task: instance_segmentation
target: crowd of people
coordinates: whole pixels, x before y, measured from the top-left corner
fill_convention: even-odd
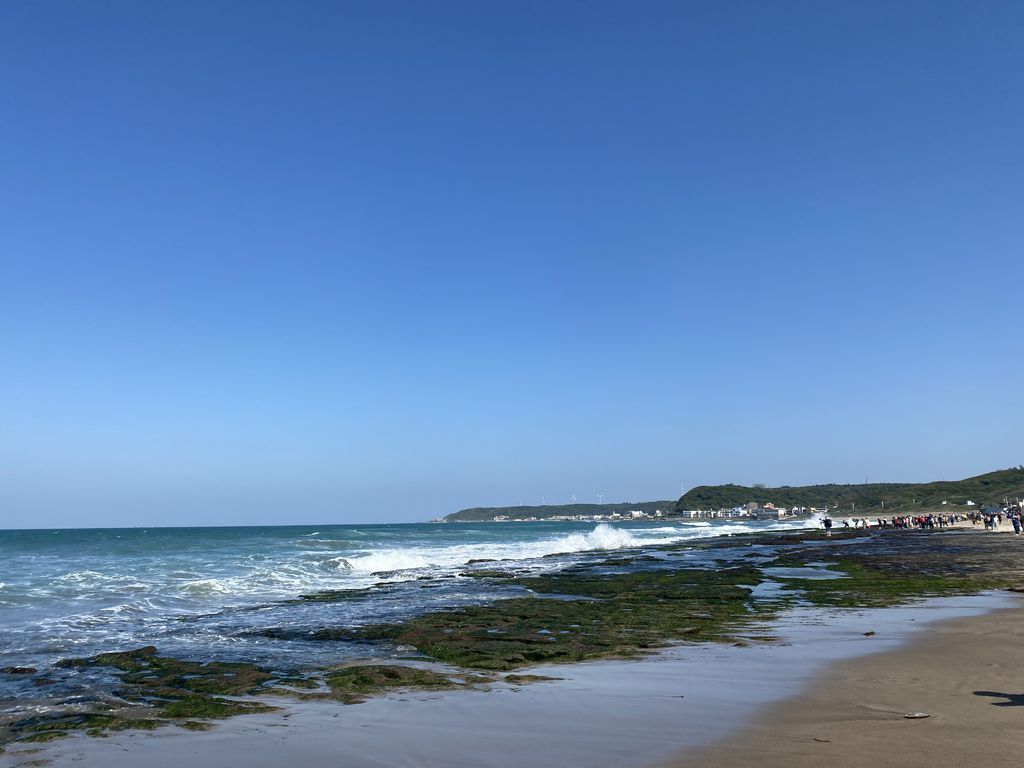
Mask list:
[[[928,530],[947,527],[959,522],[970,522],[974,525],[983,525],[985,530],[998,531],[1001,523],[1005,520],[1011,523],[1016,535],[1024,534],[1024,521],[1021,505],[1011,505],[997,510],[975,511],[964,514],[957,513],[941,514],[930,513],[910,516],[893,516],[886,518],[879,517],[872,519],[866,517],[858,518],[846,518],[841,521],[843,529],[915,529]],[[827,536],[831,536],[831,531],[835,524],[827,515],[821,522]]]
[[[1015,535],[1021,535],[1024,530],[1024,520],[1022,520],[1022,510],[1020,505],[1012,505],[1004,509],[997,511],[974,512],[967,515],[973,525],[983,525],[985,530],[998,531],[1004,520],[1009,521],[1013,527]]]
[[[944,528],[967,519],[967,515],[957,514],[929,514],[914,516],[895,516],[888,519],[878,519],[878,527],[905,529],[910,528],[927,529]]]

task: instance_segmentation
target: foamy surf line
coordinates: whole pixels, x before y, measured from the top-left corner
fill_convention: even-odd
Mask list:
[[[657,543],[670,543],[678,538],[642,539],[625,530],[606,524],[600,524],[589,533],[574,533],[551,539],[532,542],[508,542],[483,545],[477,544],[457,545],[433,549],[419,548],[382,549],[355,556],[334,559],[353,571],[372,572],[387,572],[413,569],[463,566],[474,560],[523,561],[555,555],[648,546]]]
[[[475,560],[520,562],[553,556],[660,546],[696,540],[740,534],[804,529],[817,527],[817,520],[811,519],[774,523],[764,526],[745,525],[741,523],[715,525],[706,521],[684,523],[677,527],[664,526],[648,530],[627,530],[605,523],[598,524],[592,531],[576,533],[534,542],[459,545],[434,549],[422,548],[383,549],[352,556],[339,556],[329,560],[332,566],[359,573],[388,574],[389,579],[399,576],[403,571],[433,568],[451,568],[464,566]]]
[[[382,539],[375,548],[360,547],[349,538],[312,539],[295,554],[282,553],[271,562],[246,562],[212,573],[195,563],[186,570],[150,571],[127,574],[86,569],[69,571],[52,577],[47,585],[32,589],[31,596],[68,599],[80,596],[131,601],[143,596],[175,600],[225,601],[247,603],[255,600],[285,598],[313,590],[352,589],[419,578],[424,572],[452,574],[475,562],[489,562],[492,568],[538,567],[538,561],[549,559],[542,567],[556,570],[574,561],[572,556],[603,552],[642,549],[748,533],[760,533],[816,527],[815,519],[762,524],[699,521],[687,521],[674,525],[628,529],[601,522],[589,531],[578,531],[543,539],[472,542],[441,545],[385,546]]]
[[[391,611],[396,616],[428,595],[436,601],[449,594],[455,601],[491,600],[503,587],[481,579],[438,582],[476,568],[519,574],[555,573],[605,552],[636,552],[737,534],[766,532],[814,526],[815,520],[769,522],[688,520],[645,524],[565,524],[403,527],[381,531],[350,526],[283,532],[279,539],[263,535],[250,541],[234,535],[190,531],[170,534],[171,541],[187,545],[185,557],[163,542],[150,553],[113,556],[55,548],[52,556],[30,559],[4,583],[0,605],[0,646],[6,646],[11,665],[45,663],[55,654],[68,654],[72,648],[100,652],[112,645],[175,643],[186,651],[213,642],[258,655],[264,651],[258,640],[238,640],[259,623],[259,614],[232,613],[236,609],[284,604],[298,596],[333,591],[354,591],[377,588],[396,589],[383,607],[370,592],[361,603],[351,603],[347,620],[357,623]],[[179,618],[221,616],[189,623],[195,636],[178,631]],[[148,543],[143,532],[125,531],[139,549]],[[311,623],[309,616],[295,615],[286,620]],[[407,587],[429,575],[420,590]],[[308,605],[295,613],[310,613]]]

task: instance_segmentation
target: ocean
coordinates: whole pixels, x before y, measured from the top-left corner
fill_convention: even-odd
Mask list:
[[[717,521],[594,523],[562,522],[32,530],[0,530],[0,667],[25,666],[48,668],[61,659],[155,644],[162,654],[190,660],[248,661],[279,670],[295,670],[370,656],[382,652],[364,644],[311,641],[303,635],[321,627],[349,627],[403,619],[431,610],[481,603],[523,591],[494,581],[460,576],[469,566],[523,573],[552,572],[614,550],[635,550],[744,532],[801,528],[814,523],[801,520],[777,522]],[[70,690],[58,676],[44,691],[23,676],[0,674],[0,701],[41,707],[100,695],[102,680],[86,691],[80,676],[75,677],[76,690]],[[300,599],[303,594],[345,590],[346,600],[321,602]],[[694,549],[695,564],[707,554]]]

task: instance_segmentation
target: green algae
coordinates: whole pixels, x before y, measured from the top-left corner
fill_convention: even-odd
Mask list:
[[[93,667],[111,667],[120,671],[120,678],[127,687],[121,693],[130,700],[148,697],[165,698],[181,697],[193,694],[240,695],[258,693],[265,682],[275,679],[273,674],[256,665],[241,663],[217,662],[201,663],[158,656],[156,647],[148,646],[143,648],[121,652],[105,653],[86,659],[69,659],[58,662],[58,666],[74,668]]]
[[[275,675],[256,665],[213,661],[202,663],[159,656],[154,645],[131,650],[102,653],[92,657],[61,660],[55,666],[67,669],[113,668],[121,682],[117,694],[134,705],[104,713],[89,713],[22,720],[9,727],[6,739],[42,741],[60,737],[71,731],[81,731],[91,736],[99,736],[122,730],[159,728],[181,718],[185,720],[183,727],[198,731],[202,720],[273,711],[277,708],[259,702],[224,698],[262,693],[267,682],[276,679]],[[286,677],[289,684],[307,685],[307,678]]]
[[[1018,542],[1007,536],[988,536],[979,532],[952,529],[945,531],[881,531],[860,540],[846,543],[830,540],[811,546],[790,547],[769,565],[800,567],[829,560],[827,567],[843,578],[824,580],[777,577],[784,590],[793,592],[806,602],[816,605],[839,607],[887,607],[926,597],[969,594],[996,588],[1006,588],[1024,579],[1024,562]]]
[[[431,689],[436,690],[460,687],[450,676],[426,669],[402,665],[380,665],[373,664],[346,667],[333,672],[326,677],[326,682],[335,696],[361,698],[394,689]]]
[[[495,670],[508,670],[539,663],[566,663],[598,658],[635,656],[674,642],[739,642],[771,640],[770,635],[740,634],[788,603],[771,607],[752,598],[750,588],[764,580],[761,570],[750,566],[709,569],[674,569],[670,561],[645,555],[633,558],[619,556],[555,574],[521,577],[502,572],[474,572],[532,592],[533,597],[511,597],[481,606],[429,613],[402,623],[352,628],[323,628],[312,635],[319,639],[411,645],[428,657],[462,667]],[[891,606],[922,597],[975,592],[995,586],[989,553],[972,561],[936,550],[934,539],[925,545],[910,532],[897,532],[892,538],[861,531],[838,532],[830,538],[815,530],[782,535],[743,537],[742,541],[697,543],[703,550],[769,543],[784,554],[770,565],[799,566],[823,559],[835,560],[834,569],[845,578],[832,580],[778,578],[785,591],[811,604],[842,607]],[[1006,552],[1005,577],[1024,583],[1024,569],[1016,552]],[[607,573],[607,568],[628,565],[643,567],[627,573]]]
[[[492,676],[473,673],[467,674],[460,674],[457,679],[467,685],[486,684],[495,682],[496,678]]]
[[[82,731],[92,736],[104,734],[110,731],[133,730],[150,730],[166,725],[167,721],[146,717],[92,713],[83,713],[67,715],[48,716],[26,719],[14,724],[14,734],[28,734],[20,737],[18,741],[45,741],[63,736],[74,731]]]
[[[503,677],[504,681],[511,684],[526,684],[535,682],[554,681],[561,680],[564,678],[533,674],[510,674]]]
[[[967,577],[939,576],[930,574],[896,575],[852,559],[842,559],[828,567],[844,577],[835,579],[806,579],[789,577],[777,578],[785,590],[799,590],[801,599],[815,605],[835,607],[886,607],[904,604],[912,599],[977,592],[985,587],[975,580]]]
[[[279,710],[279,708],[253,701],[245,701],[198,695],[184,697],[180,699],[163,704],[158,708],[163,717],[195,719],[221,719],[238,715],[262,713]]]
[[[534,597],[506,598],[487,605],[430,613],[401,624],[372,626],[347,631],[346,637],[363,640],[382,640],[412,646],[429,657],[463,667],[504,671],[539,663],[566,663],[598,658],[635,656],[674,642],[702,642],[730,638],[761,612],[752,600],[749,585],[761,582],[760,572],[752,568],[728,568],[715,571],[697,569],[663,570],[599,575],[584,568],[558,574],[517,578],[508,581],[535,593]]]
[[[47,731],[45,732],[37,733],[22,737],[17,739],[17,743],[43,743],[66,737],[67,733],[63,731]]]
[[[315,689],[319,687],[320,683],[316,678],[310,677],[285,676],[275,678],[274,682],[276,686],[284,686],[303,689]]]
[[[473,687],[495,682],[495,677],[459,671],[441,672],[410,665],[382,664],[357,664],[336,668],[325,675],[323,682],[327,689],[310,693],[304,691],[278,687],[267,689],[265,693],[305,700],[333,699],[349,704],[361,703],[370,697],[397,690],[442,690]]]
[[[97,713],[86,713],[29,718],[13,724],[3,741],[18,743],[43,743],[63,738],[75,732],[80,732],[91,737],[105,737],[115,732],[131,730],[153,730],[170,725],[174,722],[161,717],[175,717],[174,708],[169,706],[159,709],[160,718],[147,716],[135,710],[109,714]],[[232,708],[215,712],[208,707],[196,717],[225,717],[240,713]],[[257,711],[270,711],[264,705],[223,700],[231,705],[242,704],[245,713]],[[187,721],[178,724],[191,730],[206,730],[212,725],[195,721]],[[156,710],[146,709],[150,713]]]

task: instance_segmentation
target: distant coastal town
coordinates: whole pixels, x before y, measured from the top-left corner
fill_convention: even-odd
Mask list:
[[[636,509],[621,513],[616,511],[605,514],[594,514],[590,515],[578,514],[555,515],[543,517],[512,517],[508,515],[496,515],[491,519],[495,522],[520,522],[544,520],[557,521],[587,521],[591,522],[608,521],[659,519],[675,515],[657,508],[651,513]]]
[[[754,502],[728,509],[710,510],[690,510],[656,509],[649,511],[638,509],[589,514],[558,514],[517,516],[506,514],[496,514],[488,519],[466,520],[440,518],[430,522],[526,522],[549,521],[605,522],[677,519],[716,519],[737,518],[759,520],[775,520],[806,517],[830,512],[829,508],[799,507],[785,508],[776,506],[770,502],[762,504]]]
[[[750,502],[746,504],[726,509],[708,510],[669,510],[655,509],[650,512],[640,509],[591,514],[561,514],[517,516],[506,514],[496,514],[489,519],[463,520],[442,518],[429,521],[437,523],[458,522],[527,522],[550,521],[605,522],[695,519],[728,519],[775,520],[809,518],[816,515],[842,517],[854,515],[857,508],[842,509],[837,505],[831,507],[778,507],[771,503]],[[1013,499],[1007,498],[1000,503],[980,505],[972,500],[952,505],[946,500],[939,505],[944,509],[969,513],[976,512],[981,515],[1005,513],[1009,509],[1022,503],[1020,498]]]
[[[488,520],[475,520],[475,522],[520,522],[553,521],[604,522],[692,518],[712,519],[725,518],[766,519],[776,520],[787,518],[809,517],[817,513],[826,513],[830,510],[825,508],[797,507],[787,508],[777,507],[769,502],[762,505],[755,501],[744,505],[728,509],[714,510],[688,510],[680,511],[656,508],[652,510],[636,509],[587,514],[558,514],[517,516],[508,514],[495,514]],[[441,518],[430,522],[471,522],[468,520],[452,520]]]
[[[729,519],[774,520],[808,518],[817,515],[884,518],[896,515],[987,513],[1005,509],[1024,497],[1024,465],[959,480],[924,483],[829,484],[808,486],[721,485],[695,487],[676,500],[602,504],[582,503],[531,506],[479,507],[464,509],[430,522],[515,522],[560,521],[598,522],[675,520],[684,519]]]

